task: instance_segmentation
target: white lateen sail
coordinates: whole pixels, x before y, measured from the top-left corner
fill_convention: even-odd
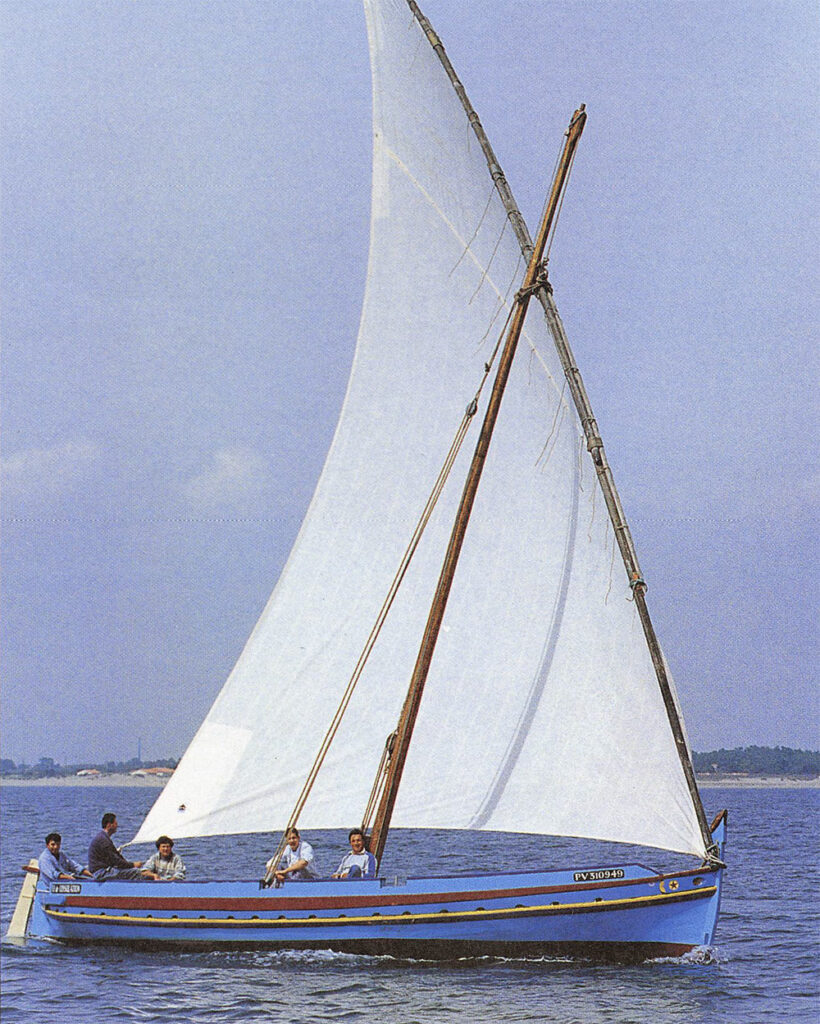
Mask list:
[[[242,655],[177,769],[135,838],[146,842],[165,832],[175,837],[279,830],[285,825],[370,631],[458,425],[482,377],[524,270],[520,250],[464,111],[405,0],[366,0],[373,76],[374,138],[370,260],[360,328],[346,399],[320,481],[288,563]],[[704,856],[704,843],[608,517],[540,307],[533,302],[508,386],[431,668],[392,823],[394,827],[491,829],[618,840]],[[298,823],[305,828],[350,827],[361,820],[387,734],[394,730],[418,649],[483,408],[482,402],[467,439]]]

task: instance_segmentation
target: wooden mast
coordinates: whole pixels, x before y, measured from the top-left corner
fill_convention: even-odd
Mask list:
[[[711,860],[717,862],[717,851],[699,792],[681,720],[658,639],[646,603],[646,586],[639,564],[637,554],[591,405],[553,297],[551,285],[546,280],[535,294],[542,306],[585,436],[589,453],[592,458],[635,601],[683,771],[694,807],[704,845]],[[529,259],[533,248],[531,237],[487,136],[461,82],[458,78],[440,39],[414,0],[407,0],[408,5],[442,64],[463,107],[483,152],[492,178],[525,258]]]
[[[586,120],[583,104],[575,113],[565,134],[564,146],[522,287],[516,297],[516,303],[480,434],[467,478],[419,652],[397,728],[383,788],[370,839],[370,848],[378,863],[381,859],[420,702],[443,618],[455,571],[496,420],[525,318],[530,296],[541,287],[544,270],[541,263],[572,162],[572,158]]]

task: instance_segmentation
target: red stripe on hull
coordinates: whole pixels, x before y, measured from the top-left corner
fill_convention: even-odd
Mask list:
[[[434,903],[449,903],[578,892],[657,883],[666,879],[703,874],[697,871],[683,872],[638,878],[569,885],[431,893],[378,895],[344,895],[329,897],[208,897],[98,896],[90,895],[66,896],[64,906],[108,909],[207,910],[220,910],[231,909],[239,911],[266,910],[313,910],[379,906],[409,906]]]

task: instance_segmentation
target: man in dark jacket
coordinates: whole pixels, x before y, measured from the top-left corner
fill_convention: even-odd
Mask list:
[[[130,862],[123,857],[114,845],[111,836],[117,831],[118,825],[115,813],[105,813],[102,818],[102,829],[91,842],[88,853],[88,868],[96,880],[119,879],[134,879],[140,877],[142,862]]]

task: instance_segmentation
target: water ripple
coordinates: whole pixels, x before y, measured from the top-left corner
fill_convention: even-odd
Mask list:
[[[820,851],[815,843],[817,795],[806,791],[709,790],[710,800],[730,808],[730,868],[716,947],[630,967],[586,964],[563,958],[465,958],[444,963],[315,951],[138,951],[72,948],[46,943],[2,947],[2,1024],[85,1024],[96,1019],[111,1024],[300,1024],[357,1023],[440,1024],[503,1020],[507,1024],[741,1024],[815,1024],[818,1018],[816,897],[807,882],[818,874]],[[0,919],[8,923],[20,883],[19,865],[33,853],[52,822],[58,822],[68,851],[81,854],[88,841],[89,825],[110,805],[119,811],[124,833],[137,825],[154,794],[141,790],[44,790],[3,790],[3,845]],[[192,863],[235,866],[239,862],[251,878],[267,842],[263,837],[241,837],[214,841]],[[418,863],[433,841],[443,844],[440,853],[461,867],[475,851],[459,836],[397,833],[392,857]],[[572,841],[520,837],[513,842],[522,864],[559,863],[579,847]],[[343,834],[319,837],[327,849],[344,843]],[[789,835],[789,861],[785,863],[777,836]],[[484,837],[487,850],[495,849],[496,837]]]

